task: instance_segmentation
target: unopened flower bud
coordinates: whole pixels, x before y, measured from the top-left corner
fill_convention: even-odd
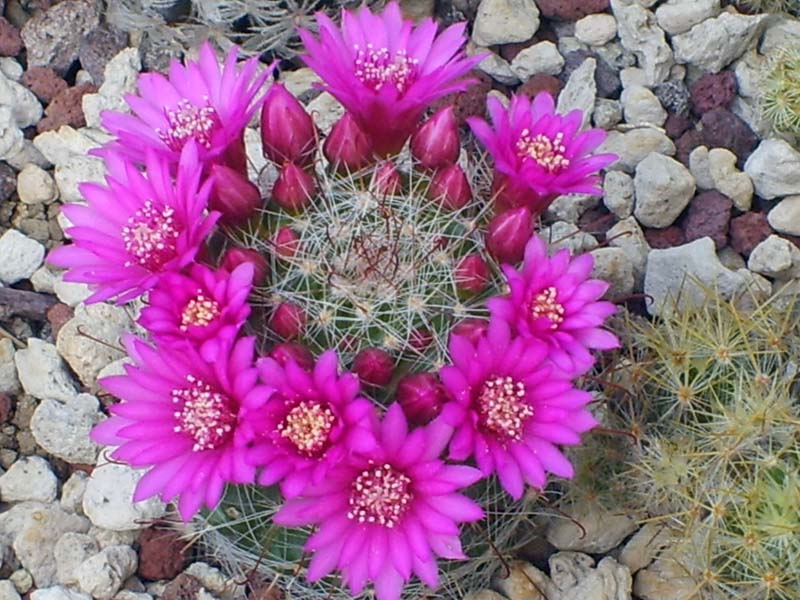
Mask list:
[[[233,225],[243,223],[253,216],[262,203],[262,199],[258,187],[251,182],[238,171],[220,164],[211,165],[211,176],[213,180],[213,190],[209,202],[210,209],[221,213],[220,223]]]
[[[485,334],[488,328],[488,321],[482,319],[472,318],[466,318],[456,324],[450,334],[467,338],[473,345],[477,343],[480,338]]]
[[[489,280],[489,270],[484,258],[479,254],[476,253],[465,256],[458,264],[455,271],[456,285],[458,289],[471,294],[480,294],[486,287]]]
[[[408,421],[413,425],[424,426],[439,415],[446,400],[446,391],[435,375],[428,373],[417,373],[403,377],[398,384],[396,392],[396,398],[403,410]]]
[[[294,339],[300,335],[306,323],[306,315],[304,310],[299,306],[293,303],[285,302],[280,304],[275,308],[269,321],[269,327],[279,336],[288,340]]]
[[[280,83],[274,83],[267,92],[261,115],[261,136],[264,155],[279,165],[288,161],[307,166],[313,161],[316,138],[315,126],[311,117],[297,99]]]
[[[411,138],[410,147],[413,156],[424,169],[435,170],[454,164],[458,159],[460,147],[458,130],[452,105],[440,110],[424,123]]]
[[[526,245],[533,233],[533,220],[530,212],[527,208],[521,207],[504,212],[494,217],[490,223],[486,237],[486,245],[489,252],[498,262],[511,264],[520,262],[523,258]]]
[[[254,250],[240,247],[231,247],[224,254],[221,264],[221,268],[231,273],[235,268],[244,263],[249,263],[253,265],[254,270],[253,285],[258,286],[263,286],[266,282],[269,272],[269,264],[262,254]]]
[[[400,175],[392,161],[386,161],[375,170],[373,177],[373,185],[379,194],[384,195],[393,195],[397,194],[401,186],[401,180]]]
[[[415,351],[420,352],[424,351],[433,341],[433,336],[430,330],[422,326],[411,331],[408,341],[409,346]]]
[[[294,230],[287,226],[283,226],[274,234],[272,241],[275,253],[282,258],[290,258],[295,255],[299,247],[299,236]]]
[[[353,362],[352,368],[362,382],[376,386],[384,385],[390,381],[393,374],[395,363],[394,359],[385,351],[377,348],[366,348],[357,354]]]
[[[350,113],[345,113],[341,119],[335,123],[323,145],[323,152],[328,161],[338,169],[344,171],[356,171],[368,165],[373,160],[373,151],[371,143]]]
[[[269,354],[269,356],[278,362],[281,366],[285,366],[289,361],[293,361],[302,368],[308,371],[312,371],[314,364],[314,359],[312,354],[308,348],[301,344],[294,342],[280,342],[273,347]]]
[[[309,204],[316,190],[316,183],[315,178],[295,164],[290,162],[284,165],[272,189],[272,199],[279,206],[289,212],[299,212]]]
[[[466,175],[461,167],[457,164],[453,164],[442,169],[436,172],[431,181],[428,191],[428,195],[429,199],[439,202],[446,210],[458,210],[464,207],[470,200],[472,196],[472,192]]]

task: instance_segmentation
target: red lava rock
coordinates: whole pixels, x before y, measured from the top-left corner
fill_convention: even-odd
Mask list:
[[[551,18],[568,21],[573,21],[578,20],[590,14],[599,13],[606,11],[610,5],[610,0],[537,0],[536,4],[540,10],[541,14],[546,17]]]
[[[747,258],[754,248],[761,242],[774,232],[769,225],[766,214],[755,212],[749,212],[731,220],[729,233],[730,235],[730,246],[737,252]]]
[[[692,151],[697,147],[703,145],[703,138],[702,133],[694,129],[690,129],[683,134],[675,143],[676,147],[676,158],[687,167],[689,166],[689,157]]]
[[[454,107],[454,113],[459,126],[464,126],[466,118],[473,116],[484,116],[486,107],[486,96],[492,88],[492,78],[479,71],[473,71],[467,76],[476,81],[465,91],[447,95],[434,102],[431,106],[432,114],[443,107],[451,105]]]
[[[139,558],[137,574],[143,579],[152,580],[171,579],[177,576],[183,569],[187,561],[186,541],[181,539],[175,531],[153,528],[144,529],[138,539],[139,549]]]
[[[523,50],[531,46],[535,43],[534,38],[525,42],[521,42],[504,44],[499,47],[499,53],[502,58],[509,62],[510,62]]]
[[[701,127],[702,143],[710,149],[715,148],[726,148],[736,155],[741,166],[759,143],[759,138],[742,119],[727,109],[721,108],[715,108],[705,113],[701,120]]]
[[[686,238],[683,230],[679,227],[674,225],[663,229],[654,229],[644,228],[644,235],[649,245],[654,249],[664,249],[682,245],[686,243]]]
[[[170,583],[166,585],[160,597],[160,600],[197,600],[200,592],[203,588],[202,583],[197,578],[185,573],[181,573],[174,579]]]
[[[23,48],[23,43],[19,31],[6,19],[0,16],[0,56],[11,57],[17,56]]]
[[[21,82],[40,99],[43,103],[49,103],[59,94],[65,91],[68,87],[67,82],[56,73],[52,68],[46,67],[31,67],[22,75]]]
[[[683,224],[686,240],[689,242],[707,236],[713,239],[717,250],[724,248],[728,242],[728,233],[733,205],[732,201],[726,196],[716,191],[707,191],[694,197],[689,205],[687,216]]]
[[[70,307],[63,303],[59,303],[54,305],[48,310],[46,314],[48,321],[51,325],[53,337],[57,338],[59,332],[63,325],[74,316],[74,310]]]
[[[0,394],[0,424],[4,424],[10,421],[13,414],[14,404],[12,400],[8,395],[4,394]]]
[[[85,118],[82,108],[82,98],[84,94],[97,92],[96,86],[84,83],[64,90],[54,97],[45,110],[45,117],[36,125],[39,133],[57,129],[64,125],[69,125],[75,128],[86,126]]]
[[[664,126],[667,136],[674,140],[678,139],[692,126],[692,120],[687,116],[675,114],[669,114]]]
[[[555,98],[557,98],[564,85],[560,79],[554,76],[546,74],[536,74],[531,77],[517,89],[517,93],[526,95],[532,98],[541,92],[547,92]]]
[[[732,71],[723,71],[718,73],[710,73],[702,76],[691,86],[691,101],[695,112],[700,115],[717,108],[729,108],[737,93],[737,81],[735,75]]]

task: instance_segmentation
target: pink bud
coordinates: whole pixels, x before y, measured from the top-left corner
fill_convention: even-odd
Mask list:
[[[280,304],[275,308],[269,321],[269,326],[276,334],[285,339],[290,340],[299,336],[304,328],[306,321],[306,315],[304,310],[299,306],[293,303],[285,302]]]
[[[258,252],[254,250],[238,247],[231,247],[225,253],[221,264],[221,268],[231,273],[235,268],[244,263],[251,263],[254,268],[254,275],[253,284],[256,286],[261,286],[265,284],[269,273],[269,265],[265,258]]]
[[[289,162],[284,165],[272,189],[272,199],[275,203],[288,212],[299,212],[309,204],[316,190],[316,182],[314,178],[296,164]]]
[[[368,165],[373,157],[373,150],[369,140],[350,113],[345,113],[340,120],[335,123],[323,145],[323,152],[328,161],[338,169],[345,171],[356,171]]]
[[[424,426],[439,415],[446,400],[446,393],[442,385],[435,376],[429,373],[419,373],[404,376],[398,384],[395,396],[410,423],[419,426]]]
[[[472,196],[472,192],[465,173],[459,165],[453,164],[442,169],[436,172],[431,181],[428,191],[428,195],[429,199],[440,202],[445,209],[450,210],[457,210],[463,208],[470,200]]]
[[[211,176],[213,180],[213,189],[209,203],[210,208],[221,213],[220,222],[224,224],[241,224],[253,216],[262,202],[261,194],[258,188],[238,171],[220,164],[211,165]]]
[[[387,161],[378,167],[373,176],[373,185],[377,190],[379,194],[386,195],[392,195],[397,194],[401,186],[401,180],[400,175],[395,166],[391,161]]]
[[[282,366],[285,366],[289,361],[293,361],[305,370],[310,371],[314,365],[314,359],[310,350],[303,345],[295,342],[280,342],[273,347],[269,355]]]
[[[285,258],[290,258],[295,255],[299,247],[299,237],[294,230],[287,226],[283,226],[275,234],[272,241],[275,252],[278,256]]]
[[[313,162],[316,139],[316,129],[311,117],[297,99],[280,83],[275,83],[268,89],[261,114],[261,133],[263,152],[269,159],[278,164],[290,161],[306,166]]]
[[[353,370],[364,383],[376,386],[384,385],[390,381],[392,377],[395,364],[394,360],[386,351],[376,348],[366,348],[357,354],[352,365]]]
[[[476,344],[479,339],[484,335],[488,328],[488,321],[475,318],[468,318],[457,323],[451,331],[451,335],[461,336],[467,338],[472,344]]]
[[[479,294],[485,289],[489,279],[489,270],[485,261],[481,255],[476,253],[468,255],[461,260],[456,267],[455,274],[457,287],[461,290],[473,294]]]
[[[418,352],[424,351],[433,341],[433,336],[429,329],[421,327],[411,331],[408,342],[409,346],[414,350]]]
[[[452,105],[440,110],[424,123],[411,138],[410,147],[413,156],[424,169],[431,170],[436,170],[455,163],[458,158],[460,147],[459,135]]]
[[[490,253],[499,263],[517,263],[523,259],[525,247],[532,235],[533,229],[533,220],[530,212],[527,208],[519,207],[505,212],[494,217],[490,223],[485,239],[487,248]]]

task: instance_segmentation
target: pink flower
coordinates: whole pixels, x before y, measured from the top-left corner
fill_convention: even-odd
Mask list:
[[[201,46],[198,61],[187,60],[183,66],[176,59],[171,63],[168,78],[158,73],[144,73],[139,76],[138,87],[139,95],[128,95],[124,98],[135,114],[106,111],[102,114],[102,124],[118,139],[109,146],[139,163],[143,161],[148,150],[155,151],[175,163],[187,141],[193,139],[199,148],[200,160],[203,164],[224,162],[229,166],[245,172],[245,158],[243,142],[243,131],[264,100],[263,88],[276,63],[257,75],[258,58],[250,59],[239,68],[237,64],[237,46],[232,47],[221,69],[217,58],[210,44],[206,42]]]
[[[360,389],[358,379],[350,373],[339,374],[337,370],[337,357],[335,351],[327,351],[320,358],[310,373],[290,357],[283,366],[273,358],[262,358],[257,365],[261,379],[272,391],[267,401],[248,410],[244,417],[256,440],[247,460],[261,469],[258,480],[261,485],[271,485],[280,482],[283,494],[288,498],[296,497],[311,484],[319,484],[331,468],[346,459],[351,452],[371,451],[376,444],[372,431],[372,421],[377,418],[372,403],[359,395]]]
[[[229,350],[251,311],[247,300],[252,288],[254,269],[252,263],[242,263],[230,273],[222,270],[216,271],[198,263],[192,266],[188,276],[177,273],[168,273],[161,278],[158,285],[149,293],[148,304],[142,311],[138,323],[149,332],[153,340],[164,347],[183,347],[188,344],[195,347],[206,361],[212,362]]]
[[[305,61],[325,82],[324,88],[337,98],[370,138],[377,153],[383,157],[398,152],[413,132],[427,107],[435,100],[452,92],[464,90],[470,82],[461,78],[483,59],[485,54],[466,58],[463,53],[465,23],[454,24],[437,37],[437,26],[429,17],[415,27],[412,21],[403,19],[397,2],[390,2],[380,15],[373,14],[366,6],[355,12],[343,11],[341,31],[325,14],[317,14],[321,37],[317,40],[309,31],[299,30],[307,51]]]
[[[99,382],[106,390],[123,401],[108,408],[112,417],[93,428],[91,439],[117,448],[111,454],[112,458],[128,463],[133,467],[150,469],[138,483],[133,498],[136,502],[158,495],[166,503],[179,496],[178,510],[186,522],[204,505],[212,510],[220,500],[226,483],[253,483],[256,469],[245,462],[245,450],[239,424],[240,408],[261,402],[268,391],[257,384],[257,373],[253,363],[255,338],[241,338],[228,353],[210,364],[193,352],[176,352],[169,348],[153,347],[129,335],[124,342],[134,365],[125,365],[126,374],[104,378]]]
[[[523,266],[520,271],[509,265],[502,265],[510,290],[507,296],[493,298],[486,302],[492,317],[506,322],[521,335],[536,337],[549,345],[549,356],[561,369],[576,376],[588,370],[594,362],[590,349],[604,350],[618,347],[619,341],[614,335],[601,327],[607,317],[617,311],[613,303],[598,300],[609,287],[609,283],[589,278],[593,265],[593,258],[589,253],[573,258],[565,248],[549,258],[545,243],[537,236],[533,236],[526,246]]]
[[[533,338],[513,337],[506,323],[493,320],[484,336],[474,343],[465,337],[451,335],[449,347],[452,365],[440,369],[440,378],[453,400],[444,406],[441,418],[456,429],[450,444],[450,459],[465,460],[472,455],[485,476],[496,473],[503,488],[516,500],[522,496],[525,483],[540,489],[545,486],[548,472],[567,478],[572,477],[574,469],[556,445],[580,443],[579,434],[592,428],[597,423],[585,406],[591,399],[591,394],[573,388],[569,375],[554,367],[547,359],[547,345]]]
[[[132,163],[114,152],[107,156],[107,186],[91,183],[83,183],[80,188],[89,205],[67,204],[61,210],[74,225],[66,230],[73,240],[73,244],[54,249],[49,258],[50,263],[69,269],[64,280],[91,284],[96,290],[87,302],[96,302],[114,298],[120,304],[138,296],[155,286],[163,273],[181,270],[192,262],[219,217],[219,213],[205,214],[212,183],[208,180],[200,187],[201,172],[196,147],[192,142],[182,151],[174,185],[170,165],[164,158],[148,152],[146,170],[142,172]]]
[[[484,516],[479,505],[457,492],[481,479],[480,471],[467,466],[446,464],[438,458],[450,437],[451,429],[440,422],[409,431],[402,409],[395,403],[388,410],[376,433],[380,445],[367,456],[356,455],[330,472],[323,482],[309,489],[300,497],[289,501],[273,518],[276,523],[286,526],[319,525],[318,530],[306,541],[305,550],[313,553],[307,575],[308,580],[317,580],[335,570],[342,572],[343,580],[354,596],[360,594],[368,581],[373,581],[377,600],[399,600],[404,584],[415,574],[431,588],[436,588],[438,581],[437,556],[448,559],[465,559],[459,539],[459,523],[479,521]]]
[[[601,194],[598,171],[612,163],[617,157],[611,154],[589,156],[605,139],[606,133],[598,128],[579,133],[583,116],[578,109],[565,116],[555,114],[554,99],[547,93],[539,93],[533,101],[523,95],[513,95],[508,109],[496,98],[488,99],[488,110],[494,126],[494,130],[482,118],[470,117],[468,122],[473,132],[493,157],[498,178],[496,185],[498,207],[502,210],[513,207],[526,206],[536,215],[541,214],[556,196],[570,193]]]

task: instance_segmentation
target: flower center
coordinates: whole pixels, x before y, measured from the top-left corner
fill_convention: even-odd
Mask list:
[[[551,286],[536,294],[531,304],[530,314],[533,319],[546,318],[550,321],[549,329],[554,330],[564,321],[565,308],[557,300],[557,291],[555,287]]]
[[[399,92],[403,92],[417,79],[418,59],[408,57],[405,50],[396,50],[393,55],[387,48],[374,48],[372,44],[367,44],[366,50],[362,49],[356,44],[354,48],[356,52],[355,65],[355,75],[363,83],[377,92],[387,83],[393,84]]]
[[[172,207],[166,206],[160,211],[153,205],[152,201],[147,200],[141,209],[129,218],[126,226],[122,228],[121,235],[125,249],[135,262],[151,271],[158,271],[176,255],[176,242],[179,235],[174,216],[175,211]],[[130,266],[133,261],[126,261],[124,266]]]
[[[156,132],[162,141],[173,151],[180,152],[187,141],[193,139],[208,150],[212,144],[211,139],[214,131],[220,124],[219,118],[215,109],[211,106],[197,107],[184,98],[174,108],[164,110],[170,128],[165,131],[157,128]]]
[[[336,417],[328,406],[317,403],[302,401],[292,408],[277,428],[281,435],[292,443],[300,454],[310,457],[318,456],[323,453],[328,444],[330,433],[336,421]]]
[[[521,134],[516,146],[519,157],[534,159],[543,169],[550,173],[557,173],[562,171],[570,165],[570,160],[565,157],[566,147],[563,143],[564,139],[564,133],[557,133],[554,140],[543,134],[532,136],[528,129],[524,129]]]
[[[178,424],[174,427],[174,432],[185,433],[194,439],[192,450],[199,451],[216,449],[225,443],[229,438],[236,422],[236,416],[232,408],[231,400],[225,395],[215,391],[211,386],[191,375],[187,375],[186,379],[189,384],[188,388],[172,390],[171,394],[173,403],[179,405],[180,409],[173,412]]]
[[[523,427],[526,420],[534,414],[533,408],[524,401],[526,389],[524,384],[509,377],[497,377],[484,383],[478,397],[478,409],[480,424],[486,429],[494,433],[503,441],[519,441],[522,437]]]
[[[191,299],[185,306],[181,315],[181,321],[180,330],[186,332],[189,326],[202,327],[206,327],[215,319],[219,316],[220,312],[219,304],[215,301],[204,296],[204,294],[198,289],[196,297]]]
[[[376,523],[391,529],[397,524],[410,505],[413,495],[410,490],[411,479],[388,464],[363,470],[353,483],[349,503],[348,518],[363,523]]]

